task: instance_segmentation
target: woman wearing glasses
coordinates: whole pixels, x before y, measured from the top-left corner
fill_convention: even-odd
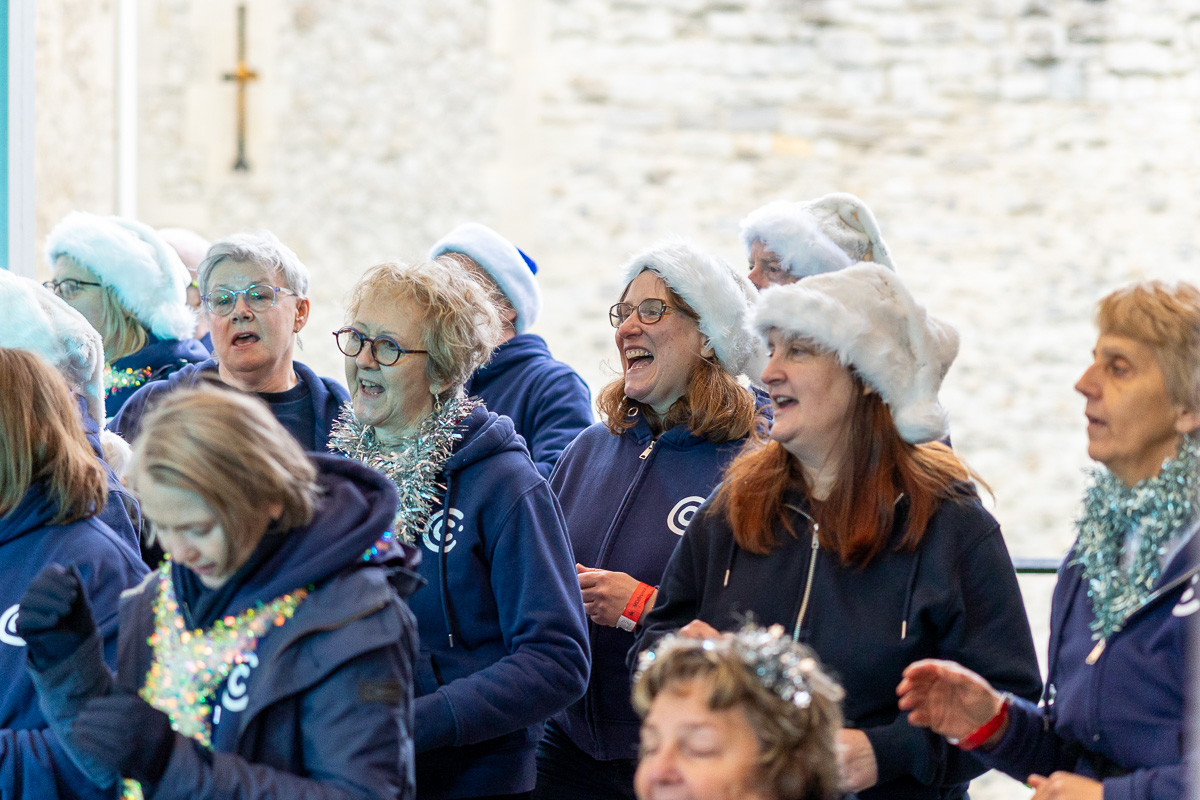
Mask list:
[[[585,622],[568,541],[558,505],[508,418],[488,412],[477,399],[466,398],[462,386],[498,345],[501,320],[486,293],[453,257],[411,266],[386,262],[369,270],[351,292],[347,326],[334,333],[345,361],[352,402],[335,428],[330,447],[380,470],[395,483],[401,498],[391,534],[425,552],[419,571],[428,583],[410,602],[418,621],[421,648],[415,672],[415,725],[418,798],[451,798],[526,795],[535,781],[535,749],[545,720],[582,695],[589,667]]]
[[[131,441],[139,431],[141,417],[154,397],[180,386],[191,386],[206,377],[215,377],[231,387],[255,394],[267,403],[275,417],[307,451],[325,451],[331,426],[348,395],[345,389],[333,379],[320,377],[293,357],[299,333],[309,319],[308,271],[293,251],[267,231],[231,236],[212,245],[198,272],[203,302],[211,327],[213,358],[174,373],[168,381],[147,386],[136,392],[109,426]]]
[[[568,522],[589,628],[593,667],[586,696],[549,721],[539,754],[539,797],[631,798],[641,722],[630,701],[630,677],[624,661],[640,616],[653,606],[661,574],[697,507],[719,481],[726,465],[763,419],[757,413],[754,395],[735,380],[760,358],[761,350],[745,325],[754,288],[728,265],[684,241],[665,243],[637,256],[624,267],[625,289],[610,314],[623,373],[600,392],[597,405],[607,420],[585,430],[565,451],[550,479]]]
[[[197,318],[185,303],[189,274],[173,249],[151,228],[135,220],[73,211],[54,227],[47,239],[45,251],[54,279],[43,284],[76,309],[102,336],[105,358],[106,417],[113,417],[140,385],[168,377],[181,367],[206,360],[209,354],[193,336]]]

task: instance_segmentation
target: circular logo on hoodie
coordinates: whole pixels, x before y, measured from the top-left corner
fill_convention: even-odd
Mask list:
[[[425,546],[435,553],[440,552],[443,538],[445,539],[445,552],[450,552],[457,543],[455,532],[461,530],[464,515],[458,508],[450,508],[448,523],[444,524],[445,516],[443,509],[433,514],[428,522],[422,537]]]
[[[1200,581],[1200,574],[1193,577],[1189,586],[1182,595],[1179,602],[1172,610],[1173,617],[1185,617],[1194,614],[1200,610],[1200,596],[1197,595],[1197,586]]]
[[[9,607],[0,617],[0,642],[14,646],[19,647],[25,646],[25,641],[17,635],[17,619],[19,611],[19,604]]]
[[[667,523],[670,530],[681,537],[698,509],[703,503],[705,498],[697,496],[688,496],[679,501],[670,512]]]
[[[230,671],[221,700],[221,705],[230,712],[241,712],[248,706],[248,687],[247,682],[252,670],[258,666],[257,656],[253,653],[249,653],[243,662],[236,664]]]

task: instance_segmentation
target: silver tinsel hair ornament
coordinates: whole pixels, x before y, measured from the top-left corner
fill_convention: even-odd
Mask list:
[[[844,694],[843,690],[824,673],[818,660],[810,649],[791,640],[781,625],[773,625],[766,629],[748,622],[737,632],[724,634],[720,638],[699,640],[676,635],[666,636],[652,648],[640,654],[635,683],[648,668],[674,650],[697,649],[710,652],[726,651],[734,653],[746,668],[765,688],[785,702],[805,710],[811,705],[814,694],[822,695],[834,702],[839,702]]]

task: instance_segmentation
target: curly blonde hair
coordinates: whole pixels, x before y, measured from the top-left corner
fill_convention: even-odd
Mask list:
[[[451,256],[442,256],[432,261],[408,265],[398,262],[384,262],[369,269],[352,289],[347,305],[347,321],[351,321],[367,298],[379,297],[396,303],[407,302],[425,313],[421,347],[429,352],[426,362],[426,376],[432,386],[443,387],[437,396],[444,400],[457,395],[471,375],[488,361],[493,351],[501,343],[502,329],[501,320],[485,289],[474,280],[462,262]]]

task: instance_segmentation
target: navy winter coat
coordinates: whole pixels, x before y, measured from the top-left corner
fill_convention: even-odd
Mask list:
[[[716,444],[693,434],[682,424],[654,438],[645,419],[639,417],[635,426],[616,436],[599,422],[586,430],[564,453],[550,481],[566,517],[576,561],[585,566],[623,572],[649,585],[658,585],[667,563],[696,510],[721,477],[745,440]],[[634,635],[618,628],[596,625],[589,620],[588,629],[594,664],[586,695],[553,719],[585,753],[599,760],[637,757],[640,721],[630,702],[631,685],[625,659]]]
[[[1193,538],[1192,545],[1172,558],[1150,598],[1128,618],[1123,629],[1101,642],[1094,640],[1089,626],[1094,616],[1080,566],[1063,563],[1053,598],[1045,707],[1017,701],[1011,706],[1008,731],[995,749],[982,755],[985,762],[1023,781],[1029,775],[1068,771],[1103,780],[1104,800],[1164,800],[1187,797],[1186,730],[1185,698],[1189,680],[1187,665],[1190,626],[1200,608],[1200,539]]]
[[[294,361],[293,366],[298,379],[308,387],[314,427],[301,430],[290,420],[279,420],[306,450],[322,452],[327,449],[329,432],[344,403],[349,400],[348,392],[342,385],[331,379],[319,377],[301,362]],[[200,363],[183,367],[165,380],[142,386],[133,394],[107,427],[132,442],[139,433],[142,415],[154,399],[176,388],[194,386],[205,372],[216,373],[218,366],[215,358]]]
[[[590,668],[585,616],[562,514],[545,480],[535,470],[509,419],[478,407],[460,425],[462,436],[443,469],[444,492],[417,544],[424,554],[420,574],[429,582],[410,601],[419,624],[421,648],[416,670],[417,784],[420,798],[456,798],[530,791],[536,781],[535,756],[545,720],[582,695]]]
[[[865,731],[878,763],[879,783],[858,798],[961,798],[970,779],[985,770],[980,762],[927,730],[911,726],[898,708],[895,690],[905,666],[923,657],[954,660],[985,676],[996,687],[1033,700],[1042,688],[1031,635],[1015,574],[998,524],[966,487],[956,499],[943,501],[929,522],[923,541],[913,553],[886,549],[864,568],[845,566],[837,555],[820,549],[800,493],[792,493],[785,503],[797,536],[791,537],[778,520],[775,534],[782,544],[763,556],[739,549],[724,515],[711,512],[711,499],[698,512],[664,574],[657,604],[648,617],[638,643],[639,649],[696,618],[724,631],[738,628],[750,613],[760,625],[780,624],[812,648],[847,690],[843,708],[847,726]],[[907,502],[900,499],[892,541],[904,534]]]
[[[487,364],[477,370],[465,386],[466,392],[483,400],[489,410],[512,419],[517,433],[525,439],[533,462],[543,477],[548,477],[563,450],[576,436],[593,422],[589,388],[571,367],[553,358],[544,340],[535,334],[521,334],[497,347]]]
[[[73,797],[99,798],[111,796],[90,784],[72,763],[48,725],[37,702],[36,690],[27,672],[25,642],[15,634],[19,604],[31,580],[49,564],[77,567],[101,636],[104,659],[111,665],[116,663],[118,597],[123,590],[138,583],[147,570],[135,550],[95,517],[66,525],[48,525],[56,510],[41,484],[34,484],[16,508],[0,519],[0,564],[5,578],[0,582],[0,797],[68,798]]]
[[[381,800],[413,797],[411,673],[416,624],[401,597],[415,588],[414,551],[395,551],[394,561],[381,566],[366,563],[361,555],[380,538],[395,516],[396,495],[389,481],[357,462],[334,456],[313,454],[323,492],[311,524],[282,534],[288,540],[235,592],[222,613],[234,615],[302,587],[313,587],[290,620],[264,634],[250,658],[233,669],[215,695],[211,753],[192,740],[177,736],[163,779],[152,789],[154,800],[217,800],[236,796],[244,800]],[[146,638],[154,631],[153,606],[158,587],[157,572],[121,599],[117,682],[130,691],[141,688],[154,656]],[[107,677],[92,674],[94,662],[77,656],[35,677],[43,703],[54,709],[55,730],[67,731],[81,703],[71,694],[80,687],[104,685]]]
[[[146,369],[151,371],[142,384],[164,379],[188,364],[204,362],[212,356],[197,339],[163,340],[151,334],[146,344],[139,351],[111,363],[111,370],[119,376],[125,376],[128,369],[137,374]],[[111,419],[139,387],[110,389],[105,399],[105,414]]]

